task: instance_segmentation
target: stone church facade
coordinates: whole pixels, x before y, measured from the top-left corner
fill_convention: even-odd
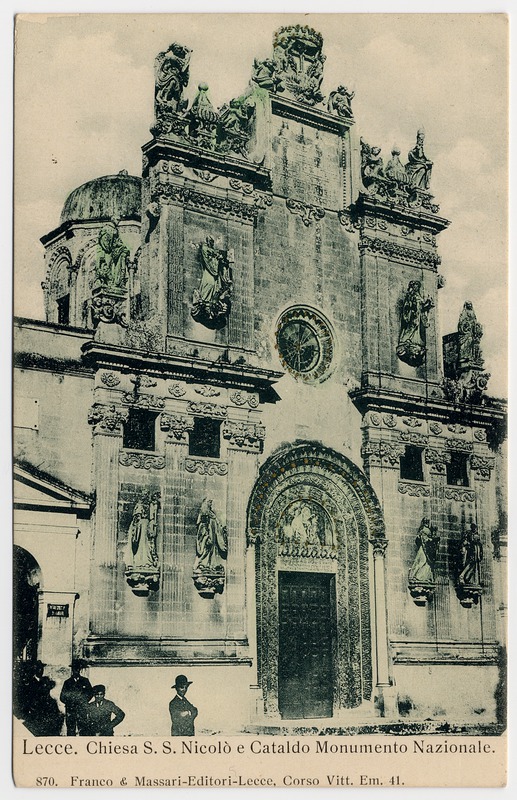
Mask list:
[[[127,712],[117,734],[168,735],[168,705],[176,673],[184,673],[193,683],[188,696],[199,709],[197,733],[325,727],[334,730],[392,722],[497,730],[504,717],[505,568],[504,403],[489,396],[481,345],[482,329],[467,301],[455,331],[440,341],[437,294],[444,291],[436,240],[448,224],[430,192],[432,166],[421,130],[404,164],[395,148],[389,160],[357,134],[352,93],[342,85],[324,99],[320,91],[324,61],[322,37],[309,27],[289,26],[274,33],[272,58],[256,64],[246,92],[217,111],[203,82],[190,108],[183,96],[189,80],[190,49],[177,43],[156,57],[155,118],[143,154],[142,177],[122,173],[90,180],[67,197],[59,225],[44,237],[46,321],[15,320],[15,660],[42,660],[58,691],[74,656],[86,659],[91,683],[105,683],[108,695]]]

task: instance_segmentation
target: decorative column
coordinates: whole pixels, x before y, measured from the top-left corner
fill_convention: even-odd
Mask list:
[[[187,565],[185,557],[185,540],[184,517],[186,502],[186,485],[187,475],[184,464],[188,451],[188,432],[194,428],[194,418],[182,414],[162,413],[160,417],[160,429],[168,434],[165,440],[165,483],[163,505],[163,530],[167,533],[163,538],[162,581],[162,608],[173,609],[170,617],[162,620],[162,631],[164,636],[180,637],[186,634],[184,606],[186,588],[191,582],[191,563]]]
[[[92,562],[92,596],[90,621],[92,634],[105,634],[114,633],[116,628],[115,606],[117,574],[118,500],[118,470],[119,454],[122,442],[123,424],[128,418],[128,410],[111,405],[95,403],[90,410],[87,421],[93,426],[94,474],[96,497],[96,507],[94,524]]]
[[[375,619],[375,652],[377,680],[376,684],[381,712],[381,716],[393,716],[395,709],[393,688],[390,681],[389,670],[388,643],[388,630],[386,600],[385,573],[385,556],[388,543],[386,538],[376,537],[369,540],[372,545],[373,561],[374,605]]]
[[[251,722],[263,717],[262,693],[258,684],[257,667],[256,604],[256,588],[255,547],[250,545],[255,543],[247,533],[247,504],[258,470],[258,458],[265,435],[265,427],[260,423],[228,420],[224,423],[223,438],[227,441],[228,461],[228,488],[227,515],[229,534],[228,573],[228,611],[236,621],[235,634],[247,640],[248,650],[253,666],[253,676],[250,683],[250,704],[249,713]],[[254,401],[254,395],[248,395],[248,400]]]

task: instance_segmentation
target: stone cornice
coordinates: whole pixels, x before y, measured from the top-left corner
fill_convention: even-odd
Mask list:
[[[279,398],[272,386],[284,373],[261,369],[245,364],[235,364],[167,353],[152,353],[93,341],[89,341],[82,346],[85,364],[93,368],[132,370],[167,379],[196,381],[202,383],[208,382],[234,389],[257,392],[262,402],[276,402]]]
[[[383,256],[387,258],[417,264],[422,267],[436,271],[441,259],[436,252],[403,245],[397,243],[391,240],[377,237],[373,238],[365,235],[361,235],[358,245],[360,252]]]
[[[215,213],[219,216],[230,217],[252,223],[256,221],[258,214],[258,208],[254,202],[245,202],[229,198],[222,195],[199,191],[195,189],[171,183],[158,183],[154,189],[152,195],[152,201],[161,203],[174,202],[192,210],[202,210]]]
[[[216,174],[240,179],[253,184],[257,188],[269,190],[271,185],[270,171],[259,164],[206,150],[182,142],[162,139],[153,139],[142,147],[146,163],[144,170],[144,178],[147,174],[149,167],[153,166],[160,160],[173,160],[200,170],[207,169]]]
[[[353,220],[357,223],[365,215],[381,218],[397,224],[406,224],[411,227],[427,230],[436,234],[448,227],[451,221],[421,207],[415,208],[408,207],[398,204],[377,199],[361,193],[350,211]]]
[[[309,106],[299,103],[294,100],[283,97],[276,94],[270,93],[272,113],[277,116],[295,120],[306,125],[337,134],[342,135],[354,125],[354,118],[349,118],[339,117],[321,109]]]

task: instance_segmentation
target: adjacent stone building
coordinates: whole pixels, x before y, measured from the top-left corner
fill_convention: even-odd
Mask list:
[[[189,108],[183,94],[189,80],[190,49],[176,43],[156,57],[155,118],[144,150],[142,176],[112,175],[94,179],[68,195],[58,227],[43,237],[47,275],[44,285],[47,321],[15,321],[16,586],[15,657],[20,663],[41,659],[58,690],[73,657],[86,658],[91,682],[102,682],[127,715],[117,734],[168,735],[168,705],[176,673],[185,673],[193,683],[189,696],[198,708],[197,733],[325,727],[334,730],[396,721],[498,731],[504,715],[505,565],[504,404],[489,397],[481,347],[482,329],[467,301],[456,331],[440,341],[437,322],[440,277],[437,239],[448,224],[430,192],[432,166],[422,130],[406,159],[395,147],[388,160],[357,134],[352,92],[340,85],[325,99],[320,92],[324,62],[322,37],[309,27],[289,26],[274,33],[272,58],[256,63],[244,94],[215,110],[204,82]]]

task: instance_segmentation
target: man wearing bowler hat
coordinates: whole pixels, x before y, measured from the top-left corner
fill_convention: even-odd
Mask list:
[[[66,715],[65,714],[67,735],[72,736],[78,735],[83,736],[88,735],[87,720],[87,705],[93,695],[92,687],[88,678],[81,676],[81,672],[87,665],[85,661],[81,659],[73,659],[71,666],[71,676],[64,683],[61,691],[60,698],[61,702],[65,705]]]
[[[192,736],[195,734],[194,727],[194,721],[197,716],[198,712],[197,708],[188,701],[185,696],[188,689],[192,682],[188,680],[185,675],[178,675],[172,688],[176,689],[176,696],[169,702],[169,708],[171,719],[171,736]]]

